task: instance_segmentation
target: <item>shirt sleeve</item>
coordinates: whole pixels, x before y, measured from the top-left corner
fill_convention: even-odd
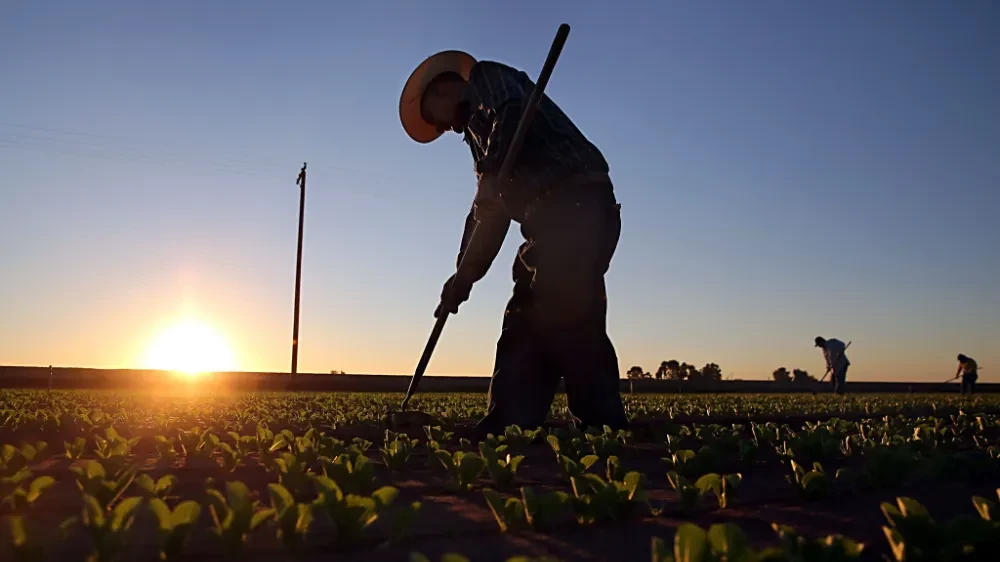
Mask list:
[[[510,221],[508,217],[492,214],[477,213],[477,207],[475,201],[465,220],[465,229],[462,237],[460,251],[457,257],[456,266],[461,268],[463,277],[467,277],[473,283],[478,281],[485,276],[500,250],[509,228]]]

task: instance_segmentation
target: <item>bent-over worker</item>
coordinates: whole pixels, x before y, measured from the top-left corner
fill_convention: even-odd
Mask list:
[[[962,394],[973,394],[975,385],[978,378],[978,366],[975,360],[960,353],[957,357],[959,365],[954,378],[961,376],[961,390]]]
[[[814,341],[816,347],[822,348],[827,367],[827,371],[831,373],[831,381],[834,393],[839,394],[844,394],[846,387],[846,375],[850,363],[846,355],[846,345],[841,341],[834,338],[826,339],[817,335]]]
[[[461,269],[445,283],[436,315],[456,313],[459,305],[468,299],[473,284],[484,277],[500,249],[512,220],[519,223],[524,239],[513,265],[513,294],[505,309],[489,393],[487,415],[477,424],[477,435],[502,434],[506,426],[538,427],[544,423],[560,379],[564,378],[569,407],[579,427],[623,429],[629,426],[619,392],[619,367],[615,349],[606,332],[607,303],[604,278],[618,243],[621,225],[620,212],[604,157],[548,96],[542,96],[508,180],[498,185],[497,176],[534,85],[526,73],[497,62],[479,61],[461,51],[441,51],[422,62],[408,78],[399,101],[403,129],[415,142],[430,143],[448,130],[462,135],[472,154],[478,187],[466,221],[457,261]]]

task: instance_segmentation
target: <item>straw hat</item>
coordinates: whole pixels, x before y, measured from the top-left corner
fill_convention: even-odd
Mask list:
[[[399,104],[400,119],[403,127],[407,134],[415,141],[421,143],[429,143],[441,135],[433,125],[424,120],[421,114],[421,100],[427,85],[436,77],[447,72],[455,72],[461,75],[464,79],[468,80],[471,69],[477,62],[472,56],[464,52],[456,50],[447,50],[435,54],[424,60],[411,74],[407,80],[402,91]]]

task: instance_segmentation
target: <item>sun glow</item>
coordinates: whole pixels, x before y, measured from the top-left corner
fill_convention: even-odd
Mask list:
[[[235,370],[235,363],[232,351],[225,339],[209,325],[199,320],[186,319],[172,325],[159,335],[147,351],[146,362],[148,368],[172,371],[194,376],[200,373]]]

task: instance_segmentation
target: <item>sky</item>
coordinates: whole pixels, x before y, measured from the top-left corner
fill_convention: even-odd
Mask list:
[[[571,31],[546,92],[606,156],[622,207],[623,230],[609,274],[609,329],[623,372],[635,364],[653,372],[663,359],[719,364],[728,378],[768,378],[777,367],[823,373],[823,358],[811,342],[817,334],[852,342],[850,380],[944,380],[953,374],[960,351],[977,359],[988,382],[1000,368],[1000,33],[1000,5],[987,0],[808,3],[508,1],[503,7],[473,2],[162,2],[49,0],[0,4],[0,364],[146,368],[151,346],[177,322],[194,317],[228,342],[239,370],[288,371],[290,358],[300,166],[308,161],[299,360],[301,372],[412,373],[433,325],[441,285],[454,270],[461,230],[476,186],[470,153],[456,133],[424,146],[408,140],[398,120],[398,98],[405,79],[427,55],[449,48],[515,66],[536,78],[559,24],[570,23]],[[449,318],[428,373],[490,375],[519,236],[515,223],[497,260],[456,316]]]

